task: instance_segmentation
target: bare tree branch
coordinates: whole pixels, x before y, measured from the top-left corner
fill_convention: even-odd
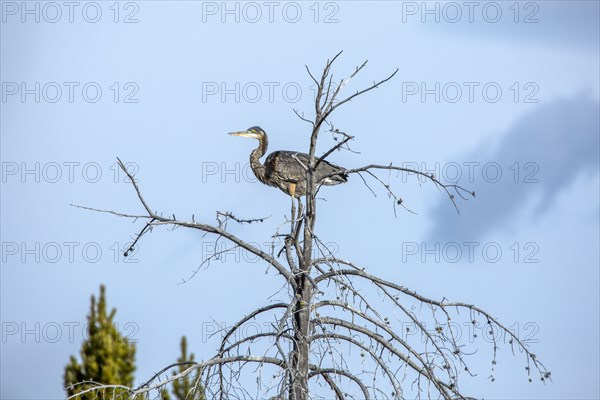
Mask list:
[[[202,380],[206,398],[234,399],[276,394],[278,400],[306,400],[313,397],[313,386],[318,385],[338,400],[356,398],[415,398],[471,399],[459,390],[459,377],[477,376],[467,365],[468,356],[472,355],[451,329],[446,334],[441,327],[463,311],[475,325],[477,317],[485,319],[487,329],[498,330],[510,338],[511,349],[522,350],[527,361],[527,375],[534,366],[543,381],[550,380],[550,374],[524,341],[484,310],[468,303],[433,300],[398,284],[379,278],[351,262],[336,257],[316,234],[317,196],[316,168],[337,150],[352,150],[349,144],[354,136],[335,128],[329,119],[336,109],[391,80],[397,74],[398,68],[385,78],[342,98],[352,79],[365,69],[367,61],[357,66],[349,76],[334,82],[332,67],[342,51],[326,62],[320,77],[305,67],[316,88],[313,119],[309,119],[301,112],[293,110],[297,117],[311,124],[307,163],[300,163],[306,172],[305,205],[299,198],[297,210],[294,201],[291,213],[272,235],[270,254],[250,244],[228,230],[228,222],[251,224],[270,218],[240,218],[229,212],[216,211],[217,225],[196,222],[193,213],[191,222],[153,211],[144,198],[139,185],[120,159],[118,163],[131,182],[145,213],[131,214],[76,205],[80,209],[109,214],[144,223],[125,253],[139,245],[142,238],[158,226],[194,229],[228,243],[229,247],[240,248],[255,255],[285,278],[282,287],[268,298],[273,303],[253,310],[229,328],[218,331],[222,336],[214,356],[169,376],[162,376],[168,371],[188,363],[173,363],[162,369],[137,388],[86,381],[73,385],[68,389],[81,390],[73,399],[84,393],[121,393],[128,398],[149,400],[151,393],[159,393],[166,386],[196,371]],[[375,196],[365,177],[369,176],[383,187],[396,206],[405,207],[401,197],[393,191],[390,182],[377,175],[382,171],[413,174],[424,178],[449,197],[457,211],[456,195],[465,200],[476,194],[457,184],[445,184],[434,175],[390,164],[372,164],[345,170],[348,175],[357,174]],[[320,129],[326,123],[336,143],[319,157],[315,156]],[[423,336],[423,342],[411,341],[397,325],[406,321],[414,325],[414,330]],[[266,330],[247,335],[241,327],[248,322],[268,319]],[[246,373],[256,375],[257,392],[252,394],[247,387]],[[230,248],[204,257],[197,271]],[[393,311],[377,306],[370,292],[375,292]],[[345,351],[345,346],[360,353],[360,366],[352,362],[351,351]],[[496,364],[498,344],[494,336],[492,365]],[[426,320],[435,322],[435,330],[426,330]],[[346,393],[347,386],[359,394]],[[428,314],[423,316],[423,307]]]

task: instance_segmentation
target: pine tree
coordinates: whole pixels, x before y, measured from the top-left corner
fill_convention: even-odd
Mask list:
[[[71,386],[77,383],[88,381],[105,384],[132,386],[134,381],[135,361],[135,344],[130,342],[120,334],[113,321],[116,311],[114,307],[108,315],[105,294],[105,287],[101,284],[99,301],[92,294],[90,312],[88,316],[87,338],[83,343],[80,351],[81,363],[78,362],[75,356],[71,356],[69,364],[65,368],[64,382],[69,397],[92,387],[93,383]],[[124,390],[115,389],[108,392],[84,394],[76,398],[83,400],[93,399],[126,398]]]
[[[174,381],[172,391],[176,400],[206,400],[204,388],[201,383],[201,376],[198,371],[192,379],[187,375],[184,377]],[[173,375],[180,373],[189,368],[191,364],[183,364],[194,362],[194,353],[187,354],[187,338],[183,336],[180,343],[181,355],[177,360],[177,362],[182,364],[178,366],[178,371],[173,371]],[[172,400],[166,389],[162,393],[162,400]]]

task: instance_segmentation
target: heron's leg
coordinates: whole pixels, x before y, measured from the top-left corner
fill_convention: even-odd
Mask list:
[[[296,220],[296,208],[294,200],[294,197],[291,197],[291,215],[292,229],[293,231],[293,225],[295,224]]]
[[[303,204],[301,200],[301,197],[299,197],[298,200],[298,213],[297,220],[301,220],[299,219],[303,218]]]
[[[291,234],[293,234],[295,229],[296,219],[296,209],[294,199],[295,192],[296,188],[296,184],[294,183],[290,183],[288,187],[290,196],[291,196]]]
[[[303,219],[303,204],[301,200],[301,196],[297,199],[298,203],[298,209],[296,219],[296,226],[295,237],[298,238],[300,233],[299,234],[300,231]]]

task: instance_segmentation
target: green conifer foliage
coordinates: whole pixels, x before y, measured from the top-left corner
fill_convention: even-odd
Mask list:
[[[108,314],[105,293],[105,287],[101,284],[98,302],[92,294],[90,312],[88,318],[87,337],[82,344],[80,352],[81,363],[79,363],[75,356],[71,356],[69,364],[65,368],[64,382],[67,389],[67,395],[71,396],[82,392],[95,385],[91,381],[103,384],[133,386],[135,366],[135,344],[120,334],[113,321],[116,313],[115,307]],[[127,398],[126,392],[122,389],[116,387],[110,390],[105,390],[101,393],[94,392],[77,396],[77,399],[85,400],[92,399],[99,399]],[[83,382],[89,383],[79,384]]]
[[[206,400],[204,388],[201,383],[201,376],[198,371],[191,379],[189,374],[173,382],[173,396],[178,400]],[[194,353],[187,354],[187,340],[185,336],[183,336],[180,343],[181,355],[177,360],[178,363],[190,363],[194,362]],[[182,372],[191,366],[191,364],[183,364],[178,366],[178,371],[174,371],[172,375],[175,375]],[[166,396],[163,394],[165,400],[169,400],[168,393]]]

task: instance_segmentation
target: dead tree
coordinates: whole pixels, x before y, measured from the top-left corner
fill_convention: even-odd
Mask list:
[[[278,301],[252,311],[224,332],[217,353],[175,375],[166,373],[179,364],[169,365],[137,388],[126,388],[131,398],[159,398],[160,390],[174,380],[198,371],[207,397],[222,399],[268,397],[295,400],[335,396],[338,400],[349,398],[424,398],[467,399],[467,395],[461,391],[461,378],[475,375],[468,366],[469,341],[457,336],[451,325],[456,320],[463,320],[493,332],[491,379],[494,373],[497,352],[504,343],[523,358],[528,379],[550,380],[550,373],[530,350],[525,342],[486,311],[467,303],[433,299],[368,273],[365,268],[331,254],[315,232],[318,188],[313,173],[318,165],[336,150],[347,149],[352,136],[333,127],[331,120],[332,113],[348,102],[378,87],[394,77],[397,70],[386,78],[346,97],[339,97],[350,80],[365,68],[366,61],[345,79],[334,81],[331,69],[339,54],[326,62],[324,70],[318,79],[306,68],[317,88],[314,105],[314,118],[309,118],[294,109],[296,115],[311,126],[305,208],[292,209],[289,232],[284,234],[281,246],[268,253],[232,233],[227,227],[228,223],[254,223],[259,219],[241,219],[231,213],[217,212],[216,224],[180,220],[155,211],[144,198],[139,185],[119,159],[119,164],[130,180],[144,211],[140,215],[76,206],[144,222],[132,245],[125,252],[126,256],[153,228],[161,226],[183,227],[200,231],[255,255],[281,277],[284,288],[277,293]],[[368,180],[381,187],[396,206],[405,207],[401,199],[378,174],[382,171],[408,173],[425,178],[444,193],[457,208],[457,200],[476,195],[460,186],[441,182],[434,175],[393,165],[370,165],[348,170],[348,174],[357,175],[370,190]],[[271,322],[269,330],[238,337],[243,324],[262,318]],[[338,143],[320,156],[315,155],[320,132],[326,128],[336,139]],[[112,386],[99,384],[87,391],[108,392]],[[247,375],[256,375],[256,389],[249,389]],[[411,341],[407,332],[419,339]],[[208,262],[219,253],[203,260]],[[378,296],[383,302],[375,305]]]

